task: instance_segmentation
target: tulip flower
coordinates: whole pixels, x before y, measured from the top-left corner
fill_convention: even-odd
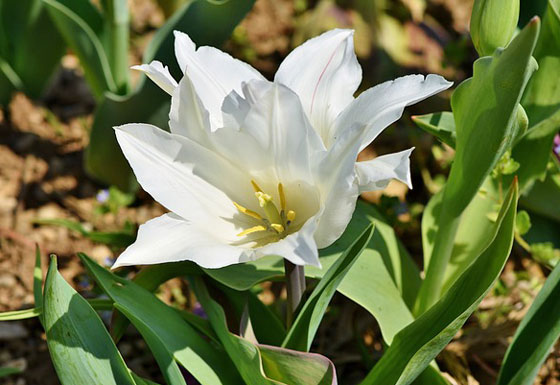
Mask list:
[[[267,255],[281,256],[294,264],[320,266],[317,250],[328,246],[340,237],[350,220],[360,192],[382,189],[394,178],[410,186],[409,149],[363,162],[356,162],[357,155],[387,127],[401,117],[404,108],[450,87],[451,83],[436,75],[404,77],[378,85],[353,98],[361,80],[361,69],[354,52],[352,31],[336,29],[310,40],[294,50],[281,65],[272,83],[252,67],[213,47],[196,47],[187,35],[176,31],[175,49],[177,60],[185,75],[178,83],[163,65],[157,61],[137,67],[172,97],[168,132],[147,124],[129,124],[115,128],[117,139],[141,186],[171,212],[147,222],[140,227],[137,240],[117,260],[113,267],[190,260],[205,268],[216,268],[257,259]]]

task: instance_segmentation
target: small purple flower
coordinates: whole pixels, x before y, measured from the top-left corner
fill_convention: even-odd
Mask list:
[[[553,153],[554,153],[558,161],[560,161],[560,134],[557,134],[554,139],[553,149]]]
[[[107,189],[102,189],[97,193],[96,198],[99,203],[106,203],[109,198],[109,190]]]
[[[106,256],[103,262],[104,265],[108,267],[113,265],[115,261],[115,258],[111,256]]]
[[[196,302],[193,307],[192,312],[194,314],[202,318],[206,319],[207,317],[207,315],[200,303]]]

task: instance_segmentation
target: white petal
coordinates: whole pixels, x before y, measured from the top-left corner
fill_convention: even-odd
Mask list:
[[[208,146],[208,135],[210,132],[210,126],[209,113],[204,107],[188,75],[185,75],[181,80],[172,95],[169,125],[170,129],[173,134],[181,135],[203,145]]]
[[[233,264],[247,261],[247,254],[244,249],[226,244],[217,236],[201,229],[197,226],[172,213],[168,213],[151,220],[140,226],[136,242],[127,248],[118,258],[112,268],[134,265],[145,265],[190,260],[205,268],[219,268]]]
[[[317,227],[317,221],[316,217],[311,217],[298,231],[277,242],[269,244],[265,246],[255,250],[256,259],[268,255],[276,255],[284,258],[297,265],[311,265],[321,268],[318,256],[318,249],[314,237],[314,233]]]
[[[399,152],[380,156],[372,160],[361,162],[357,162],[355,166],[360,192],[379,190],[385,189],[391,180],[395,179],[407,184],[408,187],[412,189],[410,170],[410,155],[414,148]]]
[[[309,40],[291,52],[281,64],[275,77],[275,81],[284,84],[298,94],[314,128],[315,128],[324,139],[328,129],[336,117],[353,99],[353,95],[362,80],[362,72],[354,51],[352,30],[335,29]]]
[[[250,178],[223,158],[187,138],[171,134],[156,127],[144,124],[129,124],[115,128],[117,139],[140,184],[157,201],[170,210],[187,219],[196,218],[230,218],[237,213],[231,200],[235,200],[241,204],[246,204],[246,199],[253,194],[250,184]]]
[[[321,181],[320,187],[322,191],[323,204],[325,208],[320,219],[315,235],[315,239],[320,250],[327,247],[341,236],[351,219],[359,192],[355,176],[354,167],[359,148],[361,131],[355,127],[344,134],[338,141],[334,143],[325,156],[318,155],[315,159],[317,166],[316,171],[318,175],[317,180]]]
[[[236,102],[246,104],[243,108],[239,108],[239,114],[235,119],[240,119],[234,127],[224,127],[217,130],[212,135],[218,151],[254,175],[264,174],[278,178],[279,182],[286,183],[297,178],[308,182],[310,178],[310,162],[311,154],[316,151],[325,151],[321,141],[310,125],[303,111],[299,99],[295,93],[284,86],[266,81],[253,81],[245,84],[243,91],[246,99],[235,98]],[[225,102],[224,109],[228,106]]]
[[[190,78],[195,87],[202,102],[209,112],[213,128],[222,126],[221,106],[224,99],[233,89],[240,94],[242,83],[253,79],[266,80],[260,73],[249,65],[232,57],[216,48],[204,46],[197,49],[193,41],[185,34],[175,30],[175,53],[180,67]]]
[[[337,118],[329,136],[332,143],[342,135],[344,131],[355,125],[359,126],[363,132],[361,140],[361,150],[375,139],[379,133],[402,116],[405,107],[416,103],[450,87],[453,83],[446,81],[442,76],[430,74],[425,79],[423,75],[412,75],[403,77],[383,83],[365,91],[344,110]]]
[[[138,70],[143,72],[157,85],[162,89],[169,94],[172,94],[174,90],[177,86],[177,83],[170,73],[167,66],[163,66],[161,62],[155,60],[148,64],[136,65],[131,67],[131,69]]]

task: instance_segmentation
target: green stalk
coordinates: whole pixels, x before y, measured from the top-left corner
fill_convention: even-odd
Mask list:
[[[304,266],[295,265],[286,259],[284,260],[287,296],[287,328],[290,328],[295,318],[295,314],[303,295],[306,286],[305,279]]]
[[[460,221],[461,215],[455,215],[452,211],[448,209],[446,202],[448,202],[444,194],[441,211],[438,222],[439,226],[434,241],[434,246],[428,267],[425,271],[425,277],[415,302],[414,311],[415,316],[419,316],[431,307],[440,298],[446,270],[452,252],[455,239]]]
[[[129,12],[127,0],[105,0],[103,3],[106,16],[105,18],[108,35],[108,44],[109,50],[108,54],[111,70],[117,89],[117,93],[121,95],[126,95],[130,90],[129,65],[128,57],[129,41]]]

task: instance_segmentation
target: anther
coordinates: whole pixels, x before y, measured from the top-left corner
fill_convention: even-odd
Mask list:
[[[254,218],[258,220],[262,220],[262,217],[257,213],[253,211],[242,206],[235,202],[233,202],[233,203],[238,210],[239,211],[244,214]]]
[[[259,225],[247,229],[236,235],[239,237],[244,236],[252,233],[264,231],[267,231],[267,229],[265,226]]]
[[[295,211],[291,210],[289,210],[286,215],[286,217],[288,224],[289,224],[295,220],[296,215]]]
[[[274,223],[270,225],[276,232],[281,233],[285,231],[284,227],[283,225]]]
[[[278,183],[278,189],[280,200],[281,206],[281,210],[284,211],[285,211],[286,207],[286,202],[285,195],[282,183]]]
[[[255,192],[262,192],[262,190],[257,183],[253,180],[251,180],[251,183],[253,188]]]

